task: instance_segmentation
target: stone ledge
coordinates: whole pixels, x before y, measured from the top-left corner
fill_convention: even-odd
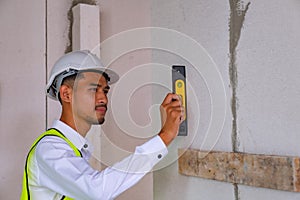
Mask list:
[[[263,155],[242,153],[222,152],[211,151],[211,152],[190,149],[188,150],[179,149],[179,155],[181,155],[178,161],[179,167],[179,173],[185,175],[227,182],[247,185],[257,187],[261,187],[287,191],[300,192],[300,157]]]

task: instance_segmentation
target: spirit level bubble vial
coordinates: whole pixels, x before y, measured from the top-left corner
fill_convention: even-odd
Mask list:
[[[181,98],[183,104],[184,110],[184,120],[180,125],[178,136],[187,136],[187,104],[186,85],[186,75],[185,66],[173,65],[172,68],[172,82],[173,92],[179,95]]]

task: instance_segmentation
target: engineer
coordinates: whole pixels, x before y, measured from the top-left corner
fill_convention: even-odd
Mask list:
[[[133,154],[112,166],[100,171],[95,170],[90,166],[89,161],[91,154],[90,143],[84,138],[92,125],[103,124],[105,120],[105,116],[107,109],[108,100],[107,95],[109,91],[110,85],[118,81],[119,77],[115,72],[105,67],[101,64],[100,59],[89,51],[85,50],[81,51],[74,51],[63,56],[57,61],[52,69],[46,89],[48,97],[60,102],[62,109],[60,119],[55,121],[50,129],[41,135],[33,144],[27,156],[23,180],[23,188],[21,196],[21,200],[55,200],[68,199],[85,200],[89,199],[98,200],[110,200],[115,198],[120,194],[135,184],[161,160],[165,157],[168,152],[167,147],[177,135],[180,123],[183,118],[183,109],[179,97],[175,94],[167,94],[161,105],[161,110],[162,128],[158,134],[142,145],[136,148]]]

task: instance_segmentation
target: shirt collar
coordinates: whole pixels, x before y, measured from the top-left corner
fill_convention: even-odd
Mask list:
[[[59,120],[55,120],[53,123],[52,128],[54,128],[58,130],[67,138],[74,144],[76,148],[80,150],[82,149],[89,150],[90,145],[91,146],[86,138],[83,137],[77,132],[69,126],[63,122]]]

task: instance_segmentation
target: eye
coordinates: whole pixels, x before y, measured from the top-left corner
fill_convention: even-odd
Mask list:
[[[97,92],[97,88],[90,88],[89,90],[93,92]]]
[[[108,94],[109,90],[107,89],[105,89],[103,90],[104,94]]]

